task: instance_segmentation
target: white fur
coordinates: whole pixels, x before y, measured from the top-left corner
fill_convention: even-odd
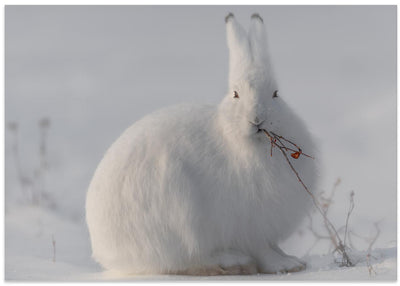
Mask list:
[[[228,45],[230,52],[229,91],[219,106],[201,106],[181,105],[160,110],[143,118],[126,130],[107,152],[96,170],[87,195],[86,216],[91,238],[94,259],[107,269],[130,273],[189,273],[193,269],[204,269],[216,266],[225,267],[255,262],[259,272],[295,271],[304,268],[303,263],[295,258],[284,254],[276,245],[286,238],[295,230],[311,205],[311,200],[276,147],[271,158],[269,141],[253,124],[255,117],[264,122],[261,127],[286,137],[303,147],[304,152],[314,154],[314,145],[304,124],[280,98],[271,98],[277,87],[266,52],[266,43],[264,27],[261,18],[253,16],[249,35],[242,29],[233,16],[227,19]],[[312,159],[302,157],[292,162],[307,186],[314,190],[316,167]],[[237,91],[240,98],[233,98],[233,91]]]

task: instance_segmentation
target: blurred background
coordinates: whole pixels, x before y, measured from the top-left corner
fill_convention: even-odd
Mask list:
[[[380,235],[373,247],[396,245],[396,107],[397,103],[396,76],[396,6],[5,6],[5,123],[6,273],[27,257],[35,256],[31,248],[22,249],[15,241],[16,233],[31,223],[28,218],[39,209],[49,216],[76,226],[82,242],[79,253],[84,261],[90,261],[90,248],[84,222],[85,194],[94,171],[106,150],[126,128],[145,115],[162,107],[183,102],[202,104],[218,104],[225,94],[227,86],[228,64],[224,17],[232,11],[247,30],[251,14],[257,11],[263,18],[267,28],[270,51],[279,85],[280,96],[305,120],[318,142],[321,180],[320,190],[327,199],[336,181],[340,178],[328,214],[337,227],[344,225],[349,205],[349,192],[354,191],[355,207],[348,225],[359,236],[357,246],[362,249],[368,246],[368,238],[374,235],[374,223],[379,222]],[[310,222],[306,220],[297,233],[283,245],[285,250],[296,255],[327,252],[329,241],[319,240],[308,230]],[[50,260],[53,255],[50,237],[56,235],[58,240],[66,239],[72,232],[63,233],[58,222],[58,228],[45,227],[46,252]],[[316,216],[313,227],[322,233],[324,229]],[[22,231],[19,237],[32,234]],[[19,255],[20,260],[12,260]]]

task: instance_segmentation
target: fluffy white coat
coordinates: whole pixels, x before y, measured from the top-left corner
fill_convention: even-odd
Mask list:
[[[277,245],[295,230],[311,206],[310,198],[276,147],[270,157],[270,142],[260,128],[272,131],[294,141],[306,152],[313,154],[315,149],[311,137],[304,124],[283,101],[281,97],[273,97],[274,91],[278,89],[273,76],[266,49],[266,42],[263,21],[258,15],[253,15],[249,33],[245,32],[230,13],[226,18],[228,43],[230,55],[229,91],[219,106],[202,106],[182,105],[166,108],[146,116],[128,128],[107,152],[96,170],[87,194],[86,215],[92,246],[94,259],[106,268],[127,273],[171,273],[211,275],[216,274],[247,274],[257,272],[272,273],[280,271],[297,271],[304,268],[304,263],[296,258],[283,253]],[[308,187],[313,191],[316,180],[316,165],[312,159],[301,156],[298,160],[293,160],[293,164]]]

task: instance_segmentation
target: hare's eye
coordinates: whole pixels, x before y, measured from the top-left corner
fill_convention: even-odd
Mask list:
[[[238,92],[236,91],[234,91],[233,94],[234,94],[233,98],[239,98]]]
[[[273,94],[272,98],[277,98],[278,96],[278,90],[275,90]]]

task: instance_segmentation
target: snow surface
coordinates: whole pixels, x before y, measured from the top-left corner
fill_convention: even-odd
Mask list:
[[[396,280],[396,30],[396,6],[214,6],[192,7],[105,6],[99,7],[77,6],[6,6],[5,33],[5,121],[18,123],[18,134],[22,173],[34,179],[39,160],[39,137],[38,121],[45,116],[50,119],[47,154],[49,167],[44,174],[42,183],[50,198],[47,205],[33,206],[28,203],[26,190],[20,184],[13,155],[14,139],[12,132],[6,129],[5,148],[5,280],[52,281],[125,280],[216,280],[220,279],[311,280]],[[128,126],[146,114],[165,106],[183,102],[202,104],[218,104],[227,88],[228,54],[226,46],[224,17],[230,10],[246,26],[255,11],[262,15],[267,26],[269,44],[276,71],[280,94],[304,119],[319,141],[321,157],[321,191],[329,192],[337,177],[342,179],[329,214],[337,228],[343,225],[349,205],[348,194],[353,189],[355,193],[355,208],[350,220],[350,229],[366,239],[354,237],[355,255],[362,260],[374,232],[373,224],[378,221],[381,232],[373,247],[373,266],[376,273],[370,276],[364,261],[351,268],[341,268],[334,264],[332,256],[320,256],[329,253],[329,243],[324,240],[314,242],[315,238],[307,229],[307,220],[291,238],[280,246],[288,253],[304,258],[310,266],[305,272],[286,275],[260,275],[248,277],[120,277],[116,274],[106,273],[92,260],[87,229],[84,222],[84,201],[88,184],[98,163],[109,146]],[[324,232],[321,222],[316,214],[313,221],[317,231]],[[53,263],[53,237],[55,242],[56,255]]]
[[[397,271],[396,256],[397,249],[395,246],[384,249],[376,249],[372,252],[371,264],[374,271],[370,276],[366,262],[366,252],[355,252],[350,255],[358,262],[356,266],[350,268],[338,266],[333,255],[314,255],[302,257],[309,264],[305,271],[298,273],[270,275],[203,277],[165,275],[151,276],[124,276],[108,271],[104,272],[90,258],[89,243],[87,230],[82,224],[74,223],[69,220],[38,207],[16,207],[7,213],[5,222],[6,232],[6,280],[53,281],[157,281],[162,280],[181,281],[185,280],[190,281],[237,280],[241,281],[252,280],[331,280],[352,281],[395,280]],[[55,247],[53,247],[53,237],[55,242]]]

